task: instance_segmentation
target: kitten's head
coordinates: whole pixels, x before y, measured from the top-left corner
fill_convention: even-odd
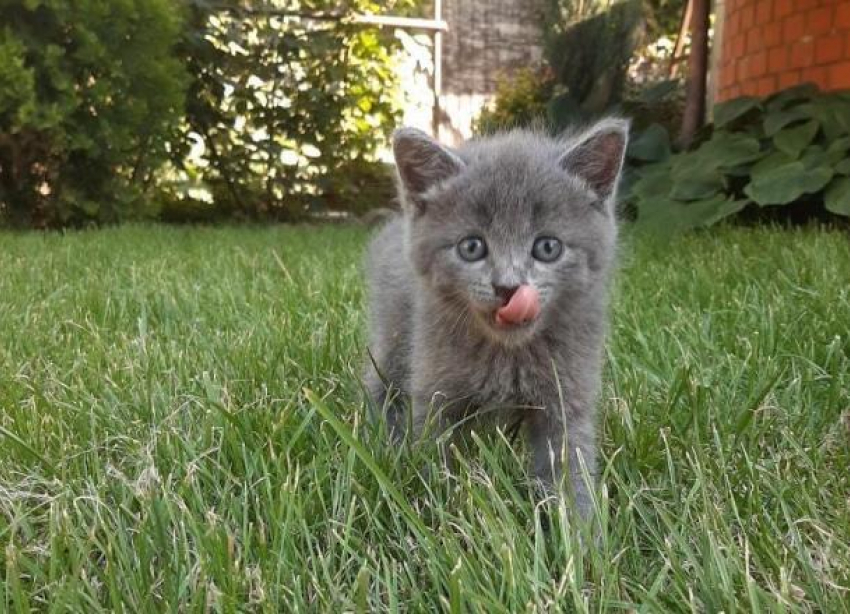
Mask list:
[[[617,185],[627,140],[628,123],[619,119],[605,119],[582,133],[556,140],[532,132],[516,131],[468,143],[456,151],[442,146],[421,131],[406,128],[396,131],[393,144],[401,193],[409,222],[407,244],[411,261],[426,287],[449,303],[469,312],[478,328],[497,341],[511,346],[530,340],[560,306],[587,293],[596,292],[605,284],[616,237],[615,202]]]

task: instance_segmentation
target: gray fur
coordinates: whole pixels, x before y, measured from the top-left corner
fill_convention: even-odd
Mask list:
[[[370,360],[364,377],[375,407],[386,409],[390,428],[398,436],[408,423],[405,399],[411,399],[413,433],[418,436],[432,416],[440,429],[450,427],[465,416],[498,408],[505,419],[523,418],[532,455],[532,473],[549,487],[559,483],[566,457],[577,506],[585,514],[591,501],[577,462],[577,449],[592,476],[596,466],[595,405],[599,389],[606,316],[606,295],[617,235],[615,215],[616,186],[627,138],[628,122],[609,118],[580,133],[557,140],[521,130],[467,143],[455,151],[442,147],[419,130],[397,130],[394,142],[403,212],[389,221],[371,242],[367,266],[370,298],[370,353],[378,372]],[[491,315],[500,304],[493,287],[532,283],[540,292],[541,314],[533,324],[506,331],[494,328]],[[566,247],[559,260],[547,265],[531,258],[531,246],[536,236],[557,236]],[[490,249],[486,260],[467,263],[457,255],[456,243],[473,233],[484,237]],[[399,394],[388,399],[387,385]]]

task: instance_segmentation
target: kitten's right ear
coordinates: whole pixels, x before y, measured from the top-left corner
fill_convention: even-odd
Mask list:
[[[609,200],[616,191],[616,187],[621,173],[628,140],[629,121],[615,118],[609,118],[599,122],[577,138],[573,146],[561,157],[560,164],[567,171],[578,176],[604,201]]]
[[[430,188],[456,175],[464,169],[464,163],[455,153],[441,145],[425,133],[415,128],[402,128],[395,131],[393,137],[393,151],[401,184],[408,199],[419,208],[424,205],[422,197]]]

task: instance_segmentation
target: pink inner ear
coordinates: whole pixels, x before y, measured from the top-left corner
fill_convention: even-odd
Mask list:
[[[406,128],[396,131],[393,141],[393,148],[399,174],[406,189],[414,196],[425,193],[430,187],[460,172],[463,165],[459,157],[419,130]]]
[[[586,181],[591,188],[603,197],[607,197],[612,191],[620,171],[625,145],[625,134],[619,131],[606,131],[592,136],[566,156],[563,163],[565,170],[574,173]]]

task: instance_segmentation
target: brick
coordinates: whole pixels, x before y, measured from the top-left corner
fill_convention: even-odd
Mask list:
[[[824,6],[809,11],[806,15],[806,28],[807,34],[816,35],[822,35],[831,32],[833,28],[833,6]]]
[[[782,40],[782,24],[778,20],[765,25],[763,29],[763,41],[766,48],[774,47],[780,44]]]
[[[738,33],[740,25],[740,14],[737,12],[729,14],[729,15],[724,24],[724,31],[725,29],[724,37],[732,36]]]
[[[820,64],[834,62],[843,58],[846,41],[850,36],[847,34],[834,35],[817,38],[815,42],[816,47],[815,56],[815,63]]]
[[[758,80],[756,88],[756,94],[759,96],[766,96],[776,91],[776,77],[772,76],[767,76],[769,77],[764,77]]]
[[[745,47],[745,37],[740,33],[735,37],[733,39],[732,46],[732,50],[733,56],[739,58],[744,55]]]
[[[771,19],[772,15],[773,3],[769,0],[762,0],[756,4],[755,18],[755,22],[760,25],[767,23]]]
[[[801,16],[797,15],[793,15],[783,19],[783,42],[787,44],[794,43],[803,37],[805,33],[805,23]]]
[[[725,89],[734,84],[736,80],[736,62],[733,61],[726,64],[720,72],[720,87]]]
[[[818,6],[820,0],[795,0],[795,8],[802,11],[807,11]]]
[[[763,35],[760,27],[753,27],[747,34],[746,41],[746,52],[749,54],[760,50],[764,48]]]
[[[788,70],[779,75],[778,80],[778,85],[779,89],[785,89],[801,83],[801,75],[800,71],[792,70]]]
[[[725,40],[723,41],[721,53],[721,64],[726,65],[735,58],[732,52],[732,42],[731,38],[725,37]]]
[[[778,47],[770,50],[768,57],[768,72],[776,74],[782,72],[788,65],[788,48],[784,47]]]
[[[740,95],[753,96],[757,95],[757,80],[750,80],[740,84]]]
[[[794,0],[774,0],[774,18],[779,19],[788,16],[794,12]]]
[[[791,47],[790,66],[792,68],[802,68],[810,66],[814,63],[814,41],[810,39],[796,43]]]
[[[740,10],[741,17],[740,28],[745,31],[752,27],[754,23],[755,11],[754,6],[748,5],[744,7]]]
[[[738,83],[742,83],[747,81],[750,77],[749,62],[749,57],[745,57],[738,61],[736,67],[736,79]]]
[[[803,82],[813,83],[819,86],[820,88],[825,89],[829,88],[829,71],[827,67],[810,67],[803,70],[801,76]]]
[[[751,56],[749,60],[749,69],[750,77],[759,77],[764,75],[767,71],[767,52],[762,51]]]
[[[729,99],[734,98],[741,96],[741,89],[739,85],[736,85],[729,88],[728,93],[728,97]]]
[[[850,2],[845,1],[838,4],[835,9],[835,26],[839,28],[850,28]]]
[[[834,64],[829,67],[829,87],[832,89],[850,89],[850,60]]]

